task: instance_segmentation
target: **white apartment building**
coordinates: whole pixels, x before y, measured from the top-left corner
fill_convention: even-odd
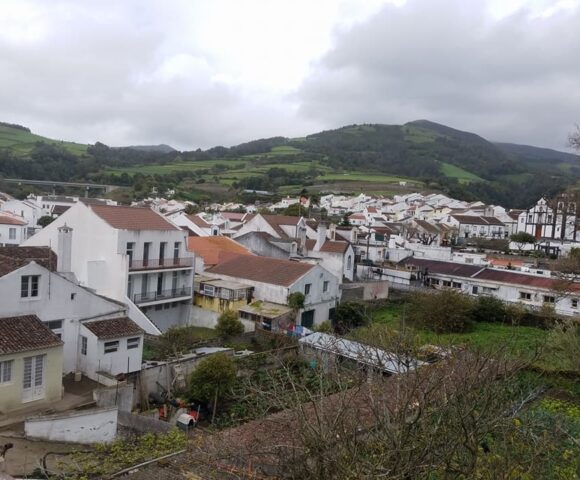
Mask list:
[[[20,244],[26,240],[28,231],[28,223],[21,217],[19,217],[7,212],[6,213],[0,212],[0,246],[15,246]]]
[[[71,230],[68,235],[61,236],[61,241],[68,241],[71,245],[70,271],[77,277],[81,285],[91,288],[98,293],[128,305],[130,315],[147,333],[158,334],[172,326],[186,324],[191,312],[194,259],[193,254],[187,251],[187,234],[161,215],[148,208],[85,204],[79,201],[49,225],[25,242],[26,246],[51,246],[54,250],[59,240],[59,229],[64,228]]]

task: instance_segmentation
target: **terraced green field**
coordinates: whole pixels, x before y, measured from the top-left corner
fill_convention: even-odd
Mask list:
[[[441,162],[441,169],[444,175],[453,178],[457,178],[460,183],[481,182],[485,182],[485,180],[478,176],[455,165],[449,164],[450,163]]]
[[[81,155],[86,153],[87,145],[69,142],[54,140],[31,133],[23,130],[11,128],[0,125],[0,148],[9,148],[17,155],[25,155],[31,152],[37,142],[42,142],[61,146],[75,155]]]

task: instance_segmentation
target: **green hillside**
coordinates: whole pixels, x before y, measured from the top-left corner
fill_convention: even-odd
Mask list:
[[[61,146],[72,154],[79,155],[86,153],[87,145],[70,142],[60,141],[51,139],[34,134],[24,127],[13,126],[0,122],[0,149],[8,149],[16,155],[23,156],[30,154],[38,142]]]
[[[246,190],[264,190],[281,194],[295,194],[305,188],[312,192],[369,192],[388,195],[414,190],[442,191],[457,198],[481,201],[513,207],[527,207],[543,195],[551,195],[573,185],[580,177],[580,171],[574,161],[577,157],[548,149],[508,144],[495,144],[473,133],[465,132],[425,120],[419,120],[402,125],[367,124],[347,126],[294,139],[282,137],[262,138],[231,147],[216,146],[211,149],[180,152],[166,146],[147,146],[124,148],[111,148],[98,142],[89,146],[53,140],[33,134],[25,127],[0,123],[0,177],[58,180],[81,180],[120,185],[128,188],[134,199],[149,195],[152,187],[175,189],[180,197],[196,199],[236,198]]]

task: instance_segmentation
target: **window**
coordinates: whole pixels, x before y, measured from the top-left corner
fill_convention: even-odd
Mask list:
[[[478,293],[478,286],[472,286],[472,294],[477,295]]]
[[[151,244],[151,242],[146,242],[144,243],[143,256],[143,265],[144,267],[148,266],[149,256]]]
[[[2,384],[11,382],[13,360],[8,360],[10,361],[6,361],[0,362],[0,384]]]
[[[352,266],[352,257],[350,254],[347,258],[347,270],[351,270]]]
[[[574,308],[578,308],[578,302],[579,302],[577,298],[573,298],[575,299],[571,299],[571,307]]]
[[[497,289],[489,287],[483,287],[483,293],[485,293],[489,294],[494,293]]]
[[[134,253],[134,249],[135,243],[133,242],[127,242],[126,247],[126,253],[129,259],[129,267],[131,267]]]
[[[474,259],[472,258],[466,258],[465,261],[466,264],[472,264],[474,263]]]
[[[34,275],[30,276],[21,276],[21,298],[34,297],[38,297],[39,275]]]
[[[522,300],[531,300],[531,293],[523,292],[519,292],[519,298]]]
[[[209,296],[214,296],[215,294],[215,287],[211,285],[204,284],[203,289],[203,294]]]
[[[544,295],[543,298],[543,302],[545,303],[549,303],[554,304],[555,302],[555,298],[554,296]]]
[[[440,283],[441,282],[437,279],[430,279],[430,283],[433,285],[439,285]]]
[[[181,242],[174,242],[174,251],[173,256],[174,260],[174,264],[178,264],[179,262],[180,250]]]
[[[443,281],[443,286],[446,287],[450,287],[452,286],[452,282],[450,281]]]
[[[87,350],[88,344],[87,337],[83,336],[81,336],[81,354],[86,356],[87,354]]]
[[[46,322],[45,321],[45,325],[52,330],[61,329],[63,324],[63,321],[61,320],[54,320]]]
[[[11,240],[15,240],[16,238],[16,228],[9,228],[9,239]]]
[[[533,215],[528,215],[528,223],[532,223],[533,221]]]
[[[127,339],[127,349],[134,349],[139,347],[140,343],[140,337],[134,337],[136,338],[131,338]]]
[[[305,285],[304,294],[307,295],[310,293],[311,289],[311,284],[307,284]]]
[[[117,352],[119,347],[119,341],[117,340],[118,341],[113,341],[105,342],[104,345],[104,352],[105,354],[110,353]]]
[[[462,284],[457,282],[453,282],[452,285],[453,288],[461,288],[462,286]]]
[[[323,284],[323,292],[327,292],[328,290],[329,285],[329,281],[324,281]]]
[[[165,254],[167,242],[160,242],[159,255],[159,265],[163,265],[164,264]]]

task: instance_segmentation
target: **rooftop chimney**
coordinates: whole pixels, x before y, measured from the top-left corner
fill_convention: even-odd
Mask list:
[[[71,256],[72,244],[72,233],[73,229],[65,224],[64,226],[58,228],[57,262],[57,271],[61,273],[67,273],[71,272],[71,262],[72,254]]]
[[[314,247],[314,251],[319,251],[322,247],[326,241],[327,237],[326,236],[327,231],[327,227],[325,223],[321,222],[318,226],[318,232],[317,241]]]

